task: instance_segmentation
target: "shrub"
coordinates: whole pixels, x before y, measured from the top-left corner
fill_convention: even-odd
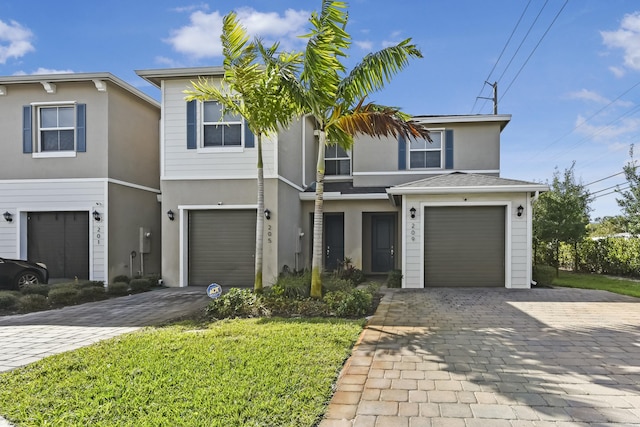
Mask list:
[[[543,286],[550,286],[556,276],[556,270],[554,267],[546,265],[537,265],[533,270],[533,280],[537,282],[538,285]]]
[[[129,293],[129,284],[125,282],[115,282],[111,284],[109,284],[107,290],[108,294],[117,296],[121,296],[128,295]]]
[[[160,285],[161,281],[161,275],[157,274],[150,274],[145,277],[149,282],[151,287],[162,286]]]
[[[329,311],[339,317],[357,317],[365,315],[371,308],[373,300],[373,295],[369,290],[361,289],[354,289],[350,291],[342,291],[330,292],[325,295],[323,301],[327,304]]]
[[[398,269],[394,269],[389,272],[387,277],[386,286],[389,288],[401,288],[403,274],[402,276],[402,271]]]
[[[21,293],[25,295],[34,294],[36,294],[44,296],[48,296],[48,294],[51,288],[49,285],[39,284],[31,284],[26,286],[21,289]]]
[[[130,282],[130,278],[126,275],[118,275],[113,278],[113,282],[116,283],[120,282],[129,284]]]
[[[0,310],[12,310],[18,307],[19,300],[18,296],[11,292],[0,292]]]
[[[254,293],[248,289],[232,288],[225,294],[209,303],[206,309],[206,313],[214,318],[255,317],[271,314],[264,305],[262,296]]]
[[[49,299],[49,303],[53,306],[61,306],[77,304],[78,302],[78,291],[75,287],[71,286],[67,286],[65,287],[58,287],[50,290],[48,297]]]
[[[19,299],[19,308],[21,312],[28,312],[44,310],[48,308],[49,306],[47,299],[45,296],[37,294],[30,294],[24,295]]]
[[[132,279],[129,283],[129,285],[131,289],[131,291],[136,293],[149,291],[151,288],[152,284],[150,280],[145,278],[139,278],[135,279]]]
[[[350,281],[355,286],[365,281],[366,279],[364,274],[361,270],[354,267],[350,258],[345,258],[341,263],[340,267],[333,272],[333,276],[338,279],[342,279]]]
[[[276,295],[294,299],[299,298],[305,298],[309,297],[311,281],[311,273],[307,271],[302,274],[288,273],[282,273],[278,278],[275,284],[267,291]]]
[[[355,284],[351,280],[338,278],[335,276],[331,276],[323,279],[322,286],[323,284],[323,292],[325,293],[339,291],[349,291],[355,288]]]
[[[84,287],[78,290],[77,296],[78,302],[92,302],[101,300],[105,299],[107,295],[103,286],[97,287],[99,286],[87,286],[89,287]]]

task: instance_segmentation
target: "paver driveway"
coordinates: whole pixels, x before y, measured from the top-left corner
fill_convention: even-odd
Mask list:
[[[473,426],[619,426],[640,425],[640,300],[600,291],[558,288],[525,290],[491,289],[438,289],[389,291],[371,320],[343,371],[321,427],[352,426],[364,427]]]

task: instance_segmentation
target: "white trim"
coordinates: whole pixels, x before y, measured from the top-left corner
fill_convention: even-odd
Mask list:
[[[160,85],[161,95],[161,105],[162,105],[160,117],[160,136],[160,176],[161,178],[165,176],[165,169],[166,165],[165,158],[165,150],[166,146],[165,141],[165,124],[166,104],[165,106],[166,99],[166,95],[165,80],[162,80]],[[184,113],[185,126],[186,124],[186,110]],[[186,143],[186,133],[184,142]],[[186,103],[182,103],[185,105],[186,109]]]
[[[108,178],[62,178],[60,179],[14,179],[0,180],[0,184],[11,184],[34,183],[66,183],[83,182],[81,183],[90,182],[100,182],[116,184],[154,193],[161,193],[161,190],[124,181]]]
[[[429,148],[428,142],[426,142],[426,148],[422,149],[411,149],[411,141],[406,141],[407,147],[405,160],[406,170],[413,171],[442,171],[443,169],[450,170],[445,168],[445,133],[446,129],[442,127],[437,128],[430,128],[428,129],[431,134],[436,132],[440,134],[440,146],[437,148]],[[440,153],[440,165],[436,167],[421,167],[413,168],[410,166],[411,160],[411,152],[435,152],[437,151]]]
[[[302,192],[306,191],[300,186],[281,176],[278,176],[278,180],[279,180],[290,186],[295,189],[301,192]]]
[[[78,101],[42,101],[44,102],[36,101],[38,102],[34,102],[30,103],[30,105],[35,107],[42,106],[48,106],[69,105],[76,105]]]
[[[407,266],[406,262],[407,248],[407,237],[406,239],[408,217],[407,204],[406,197],[403,197],[401,203],[402,203],[401,210],[402,219],[401,222],[402,232],[401,230],[402,236],[401,246],[402,248],[401,271],[402,276],[401,281],[401,288],[407,288],[406,277]],[[424,263],[424,258],[422,262]]]
[[[325,192],[323,196],[323,200],[327,200],[331,201],[336,200],[387,200],[389,199],[388,195],[380,193],[363,193],[347,194],[343,194],[339,192]],[[305,193],[300,193],[299,198],[300,200],[305,201],[315,200],[315,192],[303,192]]]
[[[533,202],[538,195],[538,194],[532,197],[530,192],[525,196],[527,197],[526,208],[526,219],[527,223],[526,232],[526,244],[527,246],[526,251],[526,256],[527,260],[526,265],[527,270],[525,275],[526,279],[525,285],[529,288],[531,288],[531,284],[533,280],[532,273],[533,245],[533,238],[532,234],[533,208],[532,210]]]
[[[109,275],[109,243],[110,239],[109,230],[109,219],[110,215],[108,215],[109,209],[109,191],[108,182],[105,182],[104,188],[103,203],[103,209],[102,220],[104,224],[105,229],[104,230],[106,238],[104,240],[104,280],[108,285]],[[90,221],[92,218],[90,213],[90,215]]]
[[[188,268],[188,252],[187,250],[189,242],[188,217],[189,211],[194,210],[257,210],[257,204],[253,205],[178,205],[179,217],[179,255],[180,259],[179,266],[179,287],[184,287],[188,286],[188,279],[189,275]]]
[[[444,116],[413,116],[412,119],[417,122],[423,124],[432,124],[455,123],[487,122],[509,122],[512,116],[509,114],[499,114],[497,115],[476,115]]]
[[[488,174],[500,174],[500,169],[490,170],[468,170],[448,169],[440,168],[438,169],[413,169],[393,171],[378,171],[356,172],[352,172],[352,176],[376,176],[413,175],[442,175],[457,172],[461,173]]]
[[[141,190],[160,194],[161,190],[132,183],[115,179],[111,178],[106,179],[110,183],[114,184],[128,187]]]
[[[477,202],[420,202],[420,233],[421,237],[420,258],[422,261],[420,264],[420,280],[421,288],[425,288],[424,267],[424,245],[425,247],[424,216],[425,208],[432,207],[453,207],[476,206],[505,206],[505,245],[504,249],[505,253],[505,279],[504,288],[512,288],[511,275],[511,264],[512,260],[511,247],[512,232],[511,227],[511,211],[512,201],[479,201]],[[403,205],[405,201],[403,197]],[[403,210],[406,208],[403,206]]]
[[[532,185],[498,185],[476,186],[457,186],[435,187],[394,187],[387,189],[387,194],[398,195],[417,195],[440,194],[478,193],[505,193],[543,191],[548,187],[541,185],[530,184]]]
[[[34,152],[32,154],[32,158],[72,158],[76,157],[76,151],[67,150],[69,151],[56,151]]]
[[[203,154],[226,153],[240,153],[244,152],[244,145],[239,146],[219,146],[221,147],[213,146],[206,147],[202,146],[198,146],[196,152],[199,154]]]
[[[257,168],[255,174],[251,175],[225,176],[213,176],[209,175],[205,176],[204,175],[192,176],[165,176],[161,177],[161,181],[190,181],[197,180],[204,181],[227,180],[257,180]],[[277,179],[279,176],[271,174],[265,174],[264,179]]]

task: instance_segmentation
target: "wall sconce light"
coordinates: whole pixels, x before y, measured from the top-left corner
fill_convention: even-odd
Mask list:
[[[416,215],[416,211],[415,207],[413,207],[409,210],[411,218],[414,219],[415,219]]]
[[[520,217],[522,216],[524,209],[522,205],[519,205],[517,208],[517,216]]]
[[[12,222],[12,214],[10,212],[6,211],[3,215],[4,219],[8,222]]]
[[[174,213],[172,210],[168,210],[170,211],[167,211],[167,215],[169,220],[172,221],[174,221],[175,218]]]
[[[269,220],[271,217],[271,211],[269,209],[265,209],[264,211],[264,215],[267,220]]]
[[[95,209],[92,213],[93,217],[95,221],[100,222],[101,220],[101,214],[96,210]]]

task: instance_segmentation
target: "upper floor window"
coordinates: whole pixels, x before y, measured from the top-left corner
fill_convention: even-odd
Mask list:
[[[341,147],[337,144],[335,144],[326,146],[325,151],[325,175],[338,176],[348,176],[351,172],[350,168],[351,164],[351,160],[349,154]]]
[[[422,139],[417,140],[411,139],[409,147],[409,164],[411,169],[426,168],[442,168],[442,150],[443,130],[430,130],[430,135],[432,139],[432,142]]]
[[[208,101],[203,103],[203,147],[242,147],[242,136],[243,122],[241,116],[227,112],[223,116],[221,106],[218,102],[212,101]]]
[[[38,108],[39,152],[48,152],[75,151],[75,106],[48,106]]]

